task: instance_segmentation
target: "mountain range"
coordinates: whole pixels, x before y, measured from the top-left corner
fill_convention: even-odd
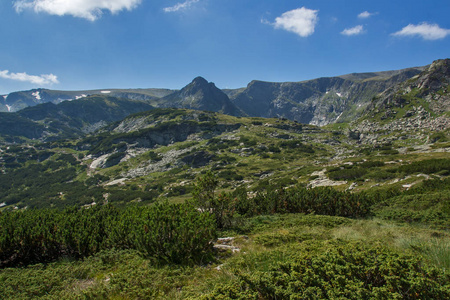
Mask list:
[[[74,137],[94,131],[111,122],[118,121],[130,114],[144,111],[155,108],[170,108],[191,109],[218,112],[234,116],[242,116],[272,118],[283,118],[306,124],[322,126],[335,123],[354,122],[369,115],[384,119],[394,113],[391,107],[410,107],[408,115],[416,114],[410,109],[418,109],[417,103],[423,110],[434,115],[445,113],[449,106],[448,93],[449,69],[450,59],[436,60],[431,65],[394,71],[367,73],[355,73],[341,76],[321,78],[298,82],[274,82],[252,81],[245,88],[221,90],[200,76],[180,90],[160,89],[119,89],[76,91],[58,91],[42,89],[16,92],[0,97],[0,122],[0,135],[8,137],[12,136],[46,140],[65,137]],[[423,105],[417,102],[420,97]]]

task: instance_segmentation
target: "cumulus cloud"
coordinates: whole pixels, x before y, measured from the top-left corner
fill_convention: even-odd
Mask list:
[[[43,85],[50,85],[59,83],[59,82],[56,75],[51,74],[33,75],[29,75],[26,73],[11,73],[7,70],[0,70],[0,78],[8,79],[25,82],[30,82],[30,83],[42,86]]]
[[[75,17],[85,18],[91,21],[94,21],[100,17],[104,11],[109,11],[114,14],[126,9],[127,10],[132,10],[140,4],[142,0],[14,0],[14,6],[17,12],[20,12],[27,9],[32,9],[37,13],[44,12],[49,14],[61,16],[66,15],[71,15]]]
[[[426,40],[436,40],[445,38],[448,35],[450,35],[450,30],[442,28],[436,24],[429,24],[424,22],[417,25],[410,24],[405,27],[401,30],[392,34],[394,36],[417,36],[421,37]]]
[[[314,33],[315,27],[318,21],[318,10],[312,10],[304,7],[285,12],[281,16],[276,18],[274,23],[269,23],[277,29],[283,29],[287,31],[292,32],[302,37],[308,37]]]
[[[364,33],[364,29],[362,25],[357,25],[357,26],[350,28],[344,29],[341,33],[341,34],[349,36],[358,35]]]
[[[166,12],[176,12],[182,10],[187,9],[195,3],[199,2],[201,0],[187,0],[184,2],[180,2],[173,6],[164,8],[163,10]]]
[[[365,11],[363,12],[359,14],[358,13],[358,18],[363,19],[369,18],[371,16],[375,14],[376,13],[370,13],[367,11]]]

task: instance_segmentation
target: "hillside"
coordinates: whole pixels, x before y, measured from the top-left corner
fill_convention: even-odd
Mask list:
[[[430,131],[435,133],[435,137],[430,140],[438,139],[438,132],[447,131],[450,127],[450,117],[449,113],[450,103],[450,91],[449,87],[450,79],[450,59],[436,61],[421,73],[404,82],[385,91],[374,98],[363,114],[362,118],[353,122],[351,126],[354,130],[353,136],[358,137],[366,143],[375,142],[381,140],[388,142],[398,138],[405,139],[414,139],[430,141],[427,135]]]
[[[423,68],[413,68],[392,72],[366,73],[316,79],[302,82],[291,82],[277,83],[257,81],[252,81],[244,90],[232,95],[231,100],[249,116],[266,117],[282,117],[308,124],[323,126],[332,123],[350,121],[358,118],[374,96],[420,73]]]
[[[99,96],[90,96],[79,100],[71,101],[66,101],[56,104],[49,102],[26,108],[15,113],[0,113],[0,141],[10,142],[22,139],[51,140],[81,136],[94,131],[108,123],[120,120],[133,113],[152,109],[151,105],[138,101],[98,95]]]
[[[329,293],[349,299],[361,299],[361,295],[382,297],[447,299],[450,295],[448,254],[450,242],[449,136],[447,131],[429,131],[430,141],[411,139],[368,145],[335,128],[306,125],[283,119],[236,117],[210,112],[174,109],[155,109],[126,117],[86,137],[70,140],[1,146],[0,200],[0,292],[7,299],[61,297],[65,299],[90,298],[125,299],[260,299],[314,296],[325,300]],[[442,135],[440,139],[431,139],[436,134]]]
[[[300,83],[284,84],[254,82],[246,89],[223,92],[200,77],[181,90],[146,103],[107,96],[94,96],[58,104],[44,103],[13,113],[0,113],[3,140],[0,144],[0,293],[4,299],[269,299],[450,299],[450,203],[449,60],[439,60],[425,69],[349,75]],[[232,104],[265,98],[270,109],[273,97],[280,99],[278,112],[282,112],[281,94],[290,91],[308,99],[344,92],[344,86],[362,107],[349,113],[351,122],[339,122],[321,126],[306,124],[283,117],[269,118],[247,116],[246,107]],[[181,107],[191,105],[191,109],[163,107],[169,101]],[[310,123],[318,111],[312,109]]]
[[[71,101],[80,99],[94,95],[100,95],[142,101],[146,102],[166,96],[175,91],[166,89],[151,88],[149,89],[106,89],[92,90],[70,91],[63,91],[44,89],[36,89],[25,91],[14,92],[0,97],[0,112],[16,112],[24,108],[50,102],[54,104],[58,104],[64,101]]]

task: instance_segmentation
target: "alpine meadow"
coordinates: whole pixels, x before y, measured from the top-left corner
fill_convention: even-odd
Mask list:
[[[301,1],[237,1],[189,0],[185,1],[139,0],[78,1],[16,0],[0,4],[1,36],[4,46],[0,53],[0,275],[0,299],[342,299],[450,299],[450,61],[448,57],[449,3],[438,0],[434,9],[415,0],[407,10],[404,1],[350,4],[339,1]],[[152,83],[151,88],[134,88],[145,84],[142,78]]]

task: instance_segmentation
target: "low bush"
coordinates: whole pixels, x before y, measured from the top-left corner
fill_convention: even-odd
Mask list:
[[[364,168],[355,168],[347,169],[343,168],[345,169],[334,169],[331,171],[327,172],[327,175],[330,179],[335,180],[354,180],[362,178],[367,172],[368,171]]]
[[[406,174],[421,173],[430,174],[439,172],[445,170],[450,170],[450,159],[428,159],[426,160],[422,160],[398,167],[398,171]]]
[[[200,299],[359,299],[448,299],[450,295],[450,277],[435,269],[424,266],[420,258],[400,254],[382,247],[366,247],[359,244],[350,244],[343,246],[331,245],[320,251],[298,255],[276,264],[267,271],[237,272],[235,282],[219,284],[209,295],[205,295]]]
[[[401,195],[391,198],[386,201],[381,203],[374,208],[375,214],[379,217],[386,219],[410,223],[419,223],[431,225],[444,229],[450,228],[450,191],[432,192],[426,192],[422,194],[412,194],[408,195],[409,191]],[[416,191],[420,191],[420,189],[416,189]]]
[[[71,208],[63,211],[49,210],[30,210],[15,212],[0,212],[0,267],[23,265],[50,261],[66,256],[76,258],[86,257],[102,250],[113,248],[126,249],[136,249],[146,256],[163,263],[187,264],[205,262],[211,259],[212,251],[211,241],[216,237],[216,226],[214,218],[207,213],[202,213],[190,204],[171,205],[165,203],[154,205],[150,207],[130,207],[120,210],[110,205],[102,206],[98,205],[87,209]]]
[[[381,167],[385,165],[385,163],[381,161],[366,161],[362,163],[359,166],[363,168],[368,168]]]
[[[313,213],[326,215],[350,217],[362,217],[370,214],[370,207],[373,203],[373,199],[363,194],[355,194],[348,192],[341,192],[329,187],[318,187],[310,189],[300,186],[296,186],[291,188],[270,188],[265,191],[259,191],[252,199],[240,190],[236,198],[236,210],[239,214],[247,216],[281,213],[304,213],[308,214]]]
[[[364,176],[364,178],[373,179],[377,181],[382,181],[390,179],[396,178],[396,177],[395,173],[390,172],[381,170],[375,170],[371,172],[370,172]]]

